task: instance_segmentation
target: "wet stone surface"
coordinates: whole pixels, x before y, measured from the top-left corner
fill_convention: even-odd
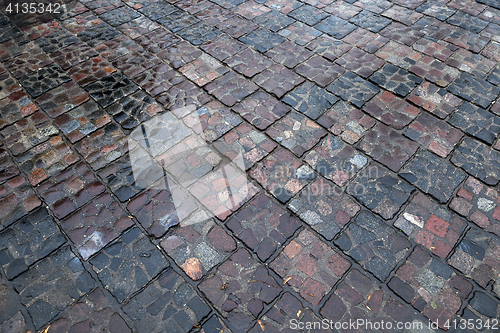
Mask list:
[[[493,234],[500,235],[500,229],[499,218],[500,211],[498,199],[499,197],[498,191],[494,190],[494,188],[483,185],[479,180],[469,176],[463,185],[452,200],[450,204],[450,208],[461,215],[466,217],[470,221],[474,223],[481,228]]]
[[[28,215],[4,231],[0,235],[0,251],[3,257],[2,263],[2,267],[7,278],[11,280],[28,269],[32,264],[46,256],[65,243],[65,238],[58,228],[54,220],[45,208],[39,208]]]
[[[345,143],[337,137],[329,135],[321,141],[322,142],[304,157],[305,161],[315,170],[320,174],[329,179],[339,186],[343,187],[351,179],[356,175],[358,171],[364,167],[368,162],[367,158],[360,154],[353,148]]]
[[[337,97],[311,82],[305,82],[283,97],[283,102],[291,106],[296,110],[304,114],[313,119],[318,119],[324,112],[330,108],[339,100]]]
[[[279,31],[278,34],[283,37],[296,44],[301,46],[305,46],[306,44],[320,36],[324,35],[322,32],[301,22],[296,22]]]
[[[280,64],[274,64],[256,76],[254,78],[252,81],[265,90],[279,98],[280,98],[295,87],[300,84],[304,81],[304,79],[292,71]]]
[[[461,170],[430,152],[422,149],[415,156],[400,172],[399,175],[418,188],[443,203],[447,203],[453,192],[465,178],[466,174]]]
[[[368,30],[372,32],[377,33],[388,25],[388,24],[392,22],[388,19],[374,14],[369,11],[363,10],[358,14],[350,19],[349,18],[349,22],[355,25]]]
[[[470,73],[479,78],[485,78],[486,76],[496,64],[496,62],[488,59],[478,54],[474,54],[464,49],[460,49],[452,55],[452,56],[445,62],[451,66],[466,72]]]
[[[168,232],[163,238],[160,244],[167,254],[182,268],[189,278],[193,280],[199,280],[211,269],[225,260],[230,253],[236,249],[236,243],[232,237],[228,235],[226,231],[216,224],[213,219],[203,219],[200,222],[183,225]]]
[[[383,320],[387,324],[391,323],[395,326],[395,321],[402,321],[414,324],[414,325],[424,327],[428,324],[423,316],[419,316],[417,312],[392,295],[388,289],[358,270],[354,268],[348,275],[344,281],[339,285],[320,311],[320,314],[330,320],[346,322],[354,322],[358,319],[369,320],[376,322]]]
[[[169,264],[160,252],[138,228],[133,228],[124,234],[116,241],[106,247],[93,257],[89,261],[102,284],[121,303],[130,295],[144,286],[149,280],[157,275],[165,268],[169,266]]]
[[[369,212],[363,211],[356,218],[340,236],[335,242],[344,252],[361,264],[361,266],[371,273],[382,282],[386,280],[389,274],[408,252],[410,247],[410,242],[387,225],[380,219]]]
[[[401,208],[409,198],[410,194],[416,189],[412,186],[399,178],[388,170],[373,164],[361,172],[347,188],[347,193],[353,196],[367,208],[380,215],[385,219],[391,219]]]
[[[314,56],[309,59],[296,67],[294,70],[297,73],[314,82],[322,87],[326,86],[336,79],[341,75],[345,73],[345,70],[341,67],[326,60],[322,57],[318,56]]]
[[[257,128],[263,130],[289,112],[290,108],[272,96],[265,92],[261,91],[257,91],[257,92],[235,105],[232,109]]]
[[[122,307],[125,312],[132,320],[137,331],[143,333],[166,329],[173,332],[188,332],[206,316],[210,313],[210,309],[185,280],[172,269],[168,269],[153,283],[132,298],[127,304]]]
[[[309,231],[304,230],[284,248],[280,254],[269,266],[284,280],[288,279],[287,283],[295,291],[299,293],[301,297],[315,307],[319,304],[323,297],[328,294],[332,287],[343,275],[350,267],[350,263],[336,251],[329,246]]]
[[[281,145],[287,148],[298,156],[302,156],[307,151],[313,147],[327,132],[322,128],[303,115],[293,111],[267,129],[266,134],[267,134]]]
[[[277,249],[291,237],[300,226],[299,220],[284,209],[279,206],[269,197],[263,194],[261,194],[251,201],[238,213],[234,217],[227,221],[226,226],[246,245],[263,261],[265,261],[274,254]],[[263,223],[261,225],[253,223],[257,219]]]
[[[68,166],[78,161],[80,159],[63,140],[61,136],[54,136],[49,140],[17,156],[16,155],[16,160],[20,165],[20,169],[26,173],[31,184],[36,185],[47,178],[58,173],[63,170]]]
[[[34,209],[40,206],[41,202],[38,198],[33,190],[27,181],[23,176],[19,175],[7,181],[0,185],[0,203],[1,213],[0,217],[2,218],[0,227],[3,229],[8,226]]]
[[[269,304],[273,299],[279,295],[282,290],[281,284],[271,277],[265,267],[255,261],[247,250],[240,249],[232,255],[212,274],[205,278],[199,286],[201,291],[214,306],[227,320],[230,329],[235,332],[250,328],[252,320],[258,317],[263,309],[264,305]]]
[[[304,61],[313,55],[313,53],[303,47],[296,44],[292,42],[287,41],[278,45],[264,54],[276,62],[281,64],[290,69],[294,68],[296,66]]]
[[[43,328],[48,322],[69,304],[75,301],[85,294],[89,292],[96,286],[96,282],[86,270],[79,259],[74,255],[69,246],[66,246],[42,260],[26,272],[20,275],[13,281],[15,289],[19,294],[21,303],[26,306],[30,315],[33,319],[33,323],[37,329]],[[43,284],[45,288],[35,288],[39,284]],[[61,273],[57,276],[53,276],[55,271]]]
[[[425,82],[416,88],[406,99],[427,111],[442,119],[447,117],[447,116],[455,111],[458,106],[462,103],[461,99],[441,88],[429,82]]]
[[[370,99],[377,93],[381,90],[372,83],[365,80],[353,73],[348,71],[343,75],[339,79],[335,81],[326,88],[328,91],[342,98],[342,99],[355,105],[356,107],[361,108],[364,103]]]
[[[36,102],[40,105],[41,109],[47,113],[49,117],[54,118],[73,109],[74,108],[89,100],[89,95],[73,81],[68,81],[60,86],[47,92],[36,99]]]
[[[454,148],[459,142],[464,135],[461,131],[454,128],[445,122],[427,113],[423,112],[405,129],[404,135],[418,143],[430,151],[444,159]]]
[[[416,86],[416,85],[421,83],[422,79],[410,73],[391,64],[388,64],[375,73],[369,80],[385,89],[389,90],[397,95],[404,97],[408,95]]]
[[[52,64],[42,68],[35,73],[28,75],[24,76],[19,79],[19,83],[23,85],[28,93],[33,97],[37,97],[43,94],[51,89],[55,88],[60,85],[71,80],[69,76],[60,68],[56,65]]]
[[[60,318],[50,325],[48,332],[53,333],[60,333],[67,332],[78,329],[100,329],[112,331],[118,331],[126,333],[132,332],[123,318],[119,313],[113,310],[115,302],[112,297],[105,294],[101,288],[97,288],[69,309]]]
[[[418,144],[406,138],[389,127],[380,123],[368,132],[360,143],[359,148],[376,160],[383,164],[395,172],[397,172],[418,149]]]
[[[473,288],[472,284],[461,276],[457,274],[444,263],[437,259],[433,258],[421,249],[417,247],[408,258],[408,260],[397,270],[396,274],[390,281],[388,285],[391,289],[408,303],[412,304],[413,307],[431,320],[437,320],[443,324],[437,326],[444,329],[446,320],[455,317],[462,305],[466,300]]]
[[[410,123],[420,112],[420,110],[402,99],[385,90],[384,92],[376,96],[368,103],[363,108],[363,110],[376,119],[396,129],[401,129]]]
[[[23,48],[23,52],[14,58],[10,58],[9,60],[4,63],[5,68],[12,73],[15,78],[20,78],[26,75],[36,74],[40,68],[42,68],[49,64],[53,63],[50,57],[40,48],[33,42],[31,42],[26,44]],[[4,77],[8,77],[7,73],[3,73],[2,78],[4,88],[9,88],[9,81],[5,81]]]
[[[307,49],[312,51],[317,54],[322,56],[331,61],[333,61],[338,58],[351,49],[351,45],[334,38],[326,36],[322,36],[310,42],[306,47]]]
[[[320,31],[327,34],[332,37],[337,39],[341,39],[356,29],[356,26],[343,19],[334,16],[330,16],[317,24],[314,27]]]
[[[303,221],[309,225],[327,240],[332,240],[340,231],[354,216],[360,209],[359,205],[342,192],[340,188],[322,178],[320,178],[304,189],[290,201],[288,208],[297,214]]]
[[[442,206],[427,197],[422,193],[418,193],[394,223],[394,226],[400,229],[408,236],[427,250],[442,258],[446,258],[461,236],[467,225],[465,221]]]
[[[498,162],[500,157],[499,152],[491,149],[491,148],[484,144],[471,138],[465,138],[462,142],[459,147],[457,147],[452,155],[452,159],[451,160],[453,164],[461,168],[468,173],[489,185],[496,185],[500,180],[500,166]]]
[[[255,168],[250,171],[249,175],[277,198],[280,202],[285,203],[316,177],[313,170],[296,158],[286,148],[280,148],[257,164]]]
[[[70,216],[61,221],[61,226],[73,243],[74,243],[83,259],[86,260],[113,240],[122,232],[133,225],[132,219],[120,208],[115,200],[108,194],[103,194]]]
[[[462,130],[466,133],[490,145],[492,144],[500,132],[500,118],[489,112],[468,102],[461,105],[448,121],[452,125]]]
[[[228,106],[232,106],[257,90],[258,86],[254,83],[246,79],[242,76],[234,72],[230,71],[219,78],[208,84],[204,88],[205,90],[219,99],[223,103]]]
[[[335,61],[338,64],[342,66],[348,70],[366,79],[372,74],[384,65],[384,61],[372,54],[366,52],[357,48],[354,48]]]
[[[353,144],[360,140],[366,133],[366,131],[375,125],[376,121],[348,103],[343,101],[339,101],[328,111],[318,119],[318,123],[327,128],[335,135],[339,135],[346,143]]]
[[[272,60],[251,48],[245,48],[243,51],[228,58],[224,62],[231,68],[235,71],[244,76],[248,78],[254,77],[256,75],[267,69],[274,64]],[[277,47],[279,47],[280,43]]]
[[[259,161],[269,154],[278,145],[263,134],[255,130],[250,126],[246,124],[242,124],[220,138],[214,143],[215,148],[220,152],[232,160],[234,160],[240,156],[237,155],[241,154],[243,159],[245,169],[247,170],[254,166]]]
[[[498,262],[498,251],[500,251],[500,246],[498,240],[493,238],[491,235],[481,230],[472,229],[467,232],[465,237],[459,244],[448,261],[449,265],[455,268],[467,277],[472,279],[478,284],[484,288],[489,284],[493,286],[492,290],[496,295],[500,294],[498,282],[499,263]],[[486,315],[487,313],[482,313]]]

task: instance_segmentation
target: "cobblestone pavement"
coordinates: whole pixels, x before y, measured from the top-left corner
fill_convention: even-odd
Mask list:
[[[55,0],[0,0],[0,333],[133,332],[157,333],[334,332],[500,332],[500,44],[500,0]]]

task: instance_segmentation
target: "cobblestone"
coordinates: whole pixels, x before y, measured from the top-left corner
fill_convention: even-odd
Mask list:
[[[304,230],[293,240],[288,244],[270,266],[283,280],[288,279],[288,283],[294,291],[298,292],[300,296],[315,307],[319,304],[324,296],[328,294],[332,287],[343,275],[350,268],[350,263],[337,252],[330,247],[309,231]]]
[[[352,48],[352,46],[348,44],[334,38],[326,36],[321,36],[314,40],[309,43],[306,47],[307,49],[312,51],[317,54],[322,56],[328,60],[333,61],[341,56]]]
[[[99,329],[124,332],[132,332],[123,318],[119,313],[113,310],[114,303],[113,299],[105,294],[101,288],[97,288],[66,311],[60,318],[50,325],[48,332],[53,333],[60,333],[67,332],[81,328],[84,329]]]
[[[357,172],[367,164],[367,158],[360,154],[352,147],[344,143],[337,137],[329,135],[321,141],[322,142],[304,157],[305,161],[315,170],[326,178],[331,180],[337,185],[342,187],[357,174]]]
[[[367,104],[363,108],[364,111],[376,119],[396,129],[400,129],[404,127],[414,120],[420,112],[420,110],[414,106],[411,105],[404,100],[387,91],[385,91],[376,96]]]
[[[437,86],[429,82],[425,82],[415,89],[407,98],[408,100],[427,111],[442,119],[446,118],[449,115],[454,112],[457,107],[462,103],[461,99],[448,92],[444,89]]]
[[[258,89],[256,84],[233,72],[229,72],[221,77],[215,80],[211,83],[205,86],[205,90],[216,97],[222,102],[226,105],[231,106],[242,100]]]
[[[500,180],[500,71],[500,5],[493,0],[124,0],[65,0],[60,13],[7,13],[7,2],[0,5],[0,48],[0,294],[0,332],[189,332],[194,333],[289,332],[295,319],[303,331],[326,332],[328,328],[307,327],[307,323],[340,322],[405,323],[424,326],[423,331],[445,330],[445,320],[489,320],[499,317],[500,200],[497,188]],[[140,159],[138,143],[154,156],[151,164]],[[38,1],[47,8],[49,0]]]
[[[401,171],[399,175],[415,186],[439,200],[442,203],[446,203],[450,198],[453,192],[465,178],[466,174],[461,170],[455,167],[448,162],[443,160],[426,150],[421,150]]]
[[[423,112],[405,129],[404,135],[417,142],[424,147],[442,158],[446,158],[449,154],[459,142],[464,135],[461,131],[454,128],[442,120],[438,119],[427,113]]]
[[[500,236],[500,224],[498,219],[498,215],[500,210],[498,207],[498,192],[492,188],[485,186],[479,181],[473,177],[469,176],[463,185],[450,203],[450,208],[485,230]]]
[[[305,165],[291,154],[286,148],[280,148],[258,163],[256,167],[250,171],[249,175],[253,178],[281,202],[285,203],[301,190],[305,186],[312,181],[315,177],[314,171]]]
[[[262,91],[259,91],[254,94],[246,98],[242,101],[234,106],[233,110],[241,115],[245,119],[260,130],[263,130],[290,111],[290,108],[272,96],[267,93]]]
[[[394,223],[395,226],[421,246],[436,255],[442,258],[446,258],[458,241],[467,226],[465,221],[442,206],[437,204],[422,193],[419,192],[411,201],[410,203]]]
[[[328,111],[318,119],[318,123],[327,128],[335,135],[339,135],[346,142],[350,144],[354,144],[366,134],[366,131],[375,125],[375,120],[361,112],[361,111],[348,103],[343,101],[339,101]]]
[[[471,278],[477,283],[484,288],[489,284],[493,285],[493,292],[498,296],[500,292],[498,285],[498,275],[499,269],[497,256],[500,246],[496,240],[491,237],[488,233],[480,230],[471,229],[467,233],[464,239],[461,241],[448,261],[448,264],[463,273],[466,277]]]
[[[298,156],[302,156],[307,151],[313,147],[327,132],[322,128],[303,115],[293,111],[274,124],[266,130],[266,134],[294,153]]]
[[[491,145],[500,132],[500,117],[497,116],[481,108],[475,106],[467,102],[461,105],[448,121],[452,125],[461,129],[466,133],[474,137]]]
[[[337,39],[341,39],[356,29],[356,26],[352,24],[347,21],[342,19],[335,16],[331,16],[316,24],[314,27],[320,31],[327,34],[332,37]]]
[[[69,246],[66,246],[39,262],[29,270],[17,277],[14,281],[14,287],[19,294],[21,303],[26,306],[36,328],[41,329],[67,305],[77,300],[78,298],[91,291],[96,285],[95,281],[85,269],[80,260],[74,255]],[[56,276],[52,273],[56,271],[63,273]],[[44,288],[36,288],[36,286],[43,283]]]
[[[409,257],[407,261],[397,270],[396,274],[387,285],[430,320],[436,320],[436,318],[442,323],[437,326],[445,330],[445,323],[447,319],[452,318],[456,315],[472,290],[472,284],[459,275],[458,275],[445,264],[438,260],[433,258],[417,247]]]
[[[348,71],[337,80],[328,86],[326,89],[330,92],[355,105],[356,107],[361,108],[364,103],[370,99],[381,90],[372,83],[365,80],[353,73]]]
[[[360,143],[359,148],[376,160],[383,164],[395,172],[397,172],[416,151],[418,148],[418,144],[406,138],[389,127],[379,123],[367,133]]]
[[[250,169],[252,167],[259,161],[270,153],[278,145],[261,133],[255,130],[250,126],[246,124],[242,124],[220,138],[214,144],[217,150],[232,160],[233,160],[241,153],[243,157],[244,166],[246,170]]]
[[[144,333],[160,330],[168,330],[174,332],[188,332],[204,318],[210,313],[210,309],[202,300],[188,283],[179,275],[171,269],[165,272],[153,283],[132,298],[123,308],[123,309],[133,321],[135,329],[139,332]]]
[[[478,178],[482,181],[489,185],[496,185],[500,179],[500,167],[497,162],[499,157],[497,151],[493,150],[484,144],[477,141],[471,138],[465,138],[462,142],[460,146],[456,148],[451,160],[456,166],[460,167],[473,176]]]
[[[246,48],[245,50],[226,59],[225,62],[232,69],[248,78],[251,78],[258,74],[267,69],[274,64],[272,60],[263,55],[256,51],[250,48]],[[283,44],[279,44],[278,47]]]
[[[385,219],[391,219],[398,212],[408,199],[410,194],[416,189],[404,181],[398,178],[388,170],[375,164],[371,165],[357,176],[347,189],[347,193],[353,196],[365,206],[381,216]]]
[[[227,227],[249,248],[256,253],[260,260],[265,261],[271,257],[281,245],[285,243],[295,232],[300,227],[300,223],[298,219],[282,208],[266,195],[261,194],[248,203],[245,207],[226,223]],[[254,223],[255,219],[259,219],[262,224],[258,225]]]
[[[280,64],[274,64],[257,75],[251,82],[254,82],[268,92],[274,94],[276,97],[280,98],[295,87],[302,83],[304,79],[292,71]]]
[[[106,247],[93,257],[89,261],[102,284],[121,303],[130,295],[144,286],[149,280],[157,275],[163,269],[169,266],[169,264],[160,252],[138,228],[133,228],[120,237],[114,242]]]
[[[272,277],[268,273],[265,267],[259,264],[253,259],[248,251],[244,249],[239,249],[218,268],[216,272],[212,274],[202,281],[199,288],[208,299],[221,314],[227,319],[230,329],[236,332],[242,330],[249,329],[253,320],[258,317],[265,305],[271,303],[272,300],[279,295],[282,290],[281,285]]]
[[[303,221],[309,225],[327,240],[332,241],[344,226],[348,224],[360,209],[359,205],[342,192],[340,188],[327,181],[322,178],[320,178],[296,195],[288,205],[289,209],[296,213]]]
[[[357,48],[352,48],[349,52],[338,58],[335,62],[350,71],[366,79],[372,74],[384,65],[384,61],[372,54],[364,52],[364,51]]]
[[[297,87],[283,98],[283,102],[291,106],[298,111],[313,119],[317,119],[334,104],[339,100],[339,99],[311,82],[307,81]]]
[[[335,242],[343,251],[360,263],[362,267],[366,269],[382,282],[386,280],[390,273],[405,256],[410,248],[410,243],[402,236],[397,233],[380,219],[369,212],[363,211],[357,217],[340,236]]]
[[[349,18],[349,22],[354,24],[360,27],[375,33],[379,32],[381,30],[391,23],[391,21],[383,17],[381,17],[370,12],[365,10],[363,10],[355,16],[350,19]]]
[[[236,243],[232,237],[228,235],[226,231],[219,226],[211,218],[197,223],[193,223],[185,226],[182,225],[178,228],[167,233],[160,243],[161,246],[169,256],[173,258],[176,262],[192,280],[199,280],[211,269],[225,260],[230,253],[236,249]]]
[[[381,69],[376,72],[369,80],[388,90],[393,92],[397,95],[404,97],[408,95],[416,86],[416,85],[421,83],[422,79],[410,73],[391,64],[387,64]]]
[[[65,238],[58,228],[54,220],[45,208],[39,208],[22,219],[0,234],[0,251],[3,257],[2,263],[2,267],[7,278],[11,280],[27,270],[33,264],[51,253],[65,243]]]
[[[309,58],[314,54],[308,50],[303,47],[291,42],[287,41],[283,43],[278,45],[265,53],[266,56],[290,69],[295,67]]]
[[[50,117],[54,118],[76,107],[89,100],[89,97],[84,90],[79,87],[74,81],[69,81],[60,86],[47,92],[36,99],[36,102],[40,105],[41,109],[47,113]]]

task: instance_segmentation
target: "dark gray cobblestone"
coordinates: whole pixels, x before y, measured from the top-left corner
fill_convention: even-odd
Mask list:
[[[466,175],[463,171],[455,167],[448,162],[443,160],[437,156],[426,150],[422,149],[400,172],[399,175],[424,192],[436,198],[442,203],[446,203],[460,183],[465,179]]]
[[[166,330],[173,332],[188,332],[204,318],[210,313],[210,309],[200,298],[192,287],[180,276],[171,269],[169,269],[160,276],[157,280],[131,299],[127,304],[123,306],[123,309],[132,320],[137,331],[145,333]]]
[[[498,162],[500,157],[500,153],[492,149],[486,145],[478,141],[471,138],[465,138],[452,155],[452,163],[463,169],[468,173],[489,185],[496,185],[500,180],[500,166]]]
[[[343,251],[357,261],[378,279],[383,282],[386,280],[389,274],[404,257],[410,248],[410,242],[394,230],[373,214],[363,210],[356,218],[340,236],[335,242]]]
[[[408,199],[410,195],[415,189],[415,188],[386,169],[375,164],[371,164],[369,167],[359,174],[349,186],[347,192],[369,209],[380,215],[385,219],[391,219],[398,212]]]
[[[489,0],[63,0],[61,13],[8,13],[5,0],[0,5],[0,333],[145,332],[233,333],[292,332],[294,319],[301,322],[365,320],[377,323],[423,323],[425,332],[444,330],[445,320],[485,320],[499,317],[500,153],[500,4]],[[136,140],[143,137],[142,141],[153,160],[165,169],[168,184],[156,181],[163,170],[138,158]],[[330,330],[305,327],[301,331],[325,333]],[[179,151],[186,151],[186,159],[178,158]],[[428,325],[439,320],[439,330]],[[164,126],[172,126],[169,138]],[[47,7],[49,0],[37,1]]]
[[[123,235],[115,242],[106,247],[89,261],[104,287],[110,291],[117,300],[121,303],[134,292],[140,289],[159,273],[163,269],[169,266],[169,264],[160,252],[138,228],[133,228]]]
[[[39,262],[29,270],[17,277],[14,281],[14,287],[19,294],[21,303],[26,306],[36,328],[41,329],[61,311],[69,304],[75,301],[85,294],[89,292],[96,286],[96,282],[86,270],[79,259],[74,255],[69,246],[66,246]],[[44,288],[37,288],[37,286],[42,284]]]

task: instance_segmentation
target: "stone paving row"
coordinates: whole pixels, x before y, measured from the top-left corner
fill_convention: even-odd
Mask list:
[[[424,329],[404,328],[403,332],[493,332],[500,313],[500,4],[494,0],[127,0],[33,1],[35,13],[25,0],[0,1],[0,332],[159,332],[221,333],[296,332],[293,323],[317,322],[315,327],[299,327],[303,332],[391,332],[389,327],[328,328],[318,324],[324,319],[333,324],[364,319],[376,324],[401,322],[424,325]],[[470,321],[477,324],[453,328],[453,322]]]

